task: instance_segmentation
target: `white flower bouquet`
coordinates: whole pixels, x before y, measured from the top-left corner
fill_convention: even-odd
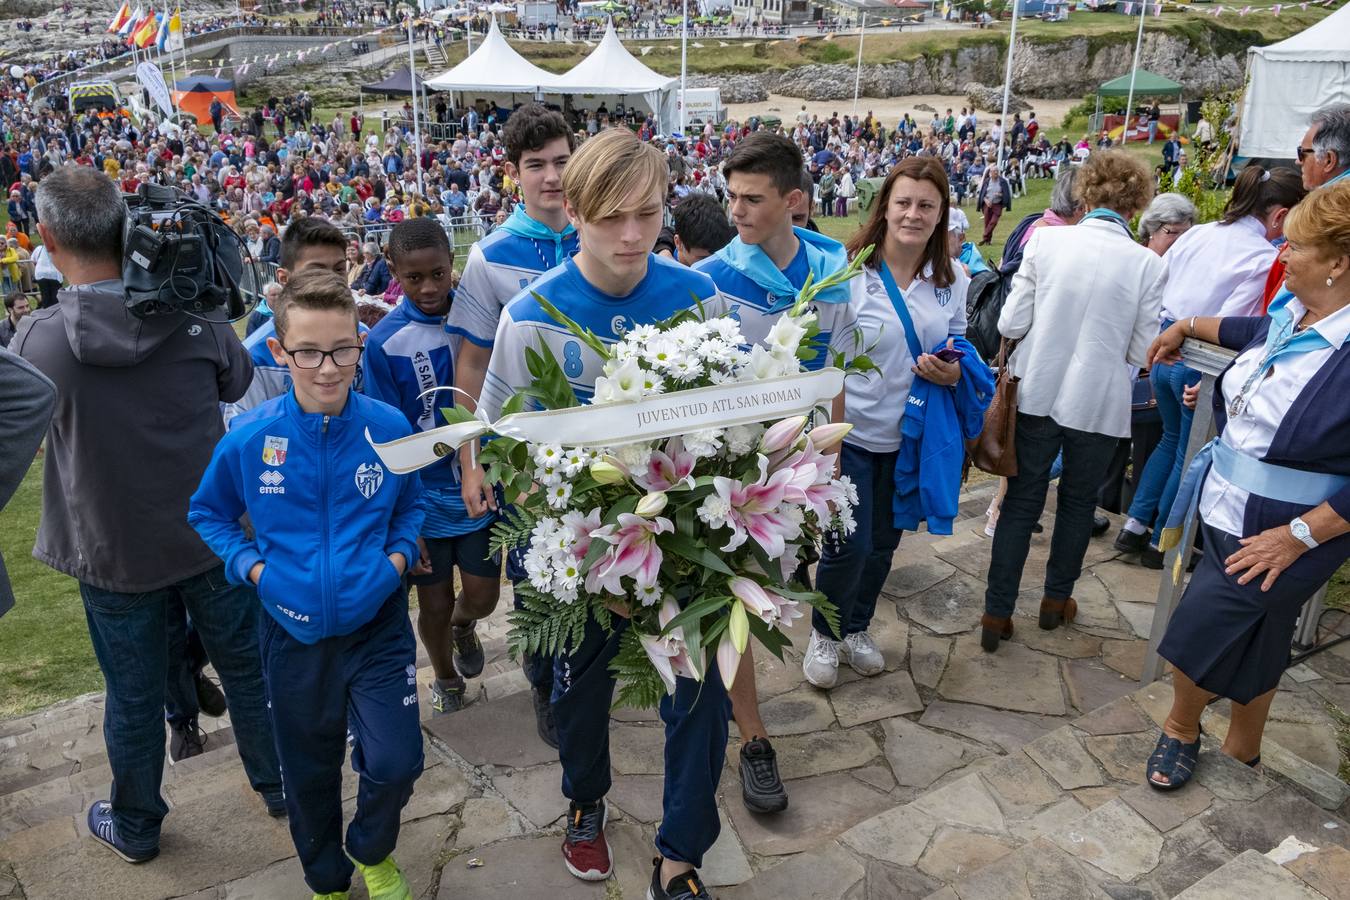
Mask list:
[[[826,533],[851,534],[857,494],[849,479],[835,475],[838,446],[851,426],[841,423],[810,425],[815,411],[771,421],[702,428],[655,441],[641,440],[608,446],[566,446],[497,436],[480,451],[488,482],[502,485],[514,504],[494,527],[493,550],[522,549],[528,580],[516,586],[524,607],[511,613],[511,652],[552,656],[580,643],[588,615],[612,632],[617,614],[630,620],[613,667],[620,685],[616,705],[654,706],[679,676],[702,680],[715,660],[718,673],[729,688],[751,636],[780,658],[789,640],[779,629],[802,615],[802,605],[815,606],[838,631],[834,607],[796,578],[804,558]],[[639,326],[609,347],[539,297],[543,309],[604,358],[604,375],[596,380],[591,406],[640,402],[653,396],[798,376],[802,360],[816,357],[819,328],[809,306],[817,291],[856,275],[860,260],[813,287],[809,281],[792,308],[779,319],[765,343],[747,350],[735,319],[705,317],[701,306],[657,325]],[[504,417],[522,410],[527,403],[553,411],[580,406],[556,359],[545,348],[525,350],[534,385],[508,402]],[[839,353],[832,362],[848,374],[874,369],[863,350],[848,361]],[[462,408],[446,412],[452,420],[469,416]]]

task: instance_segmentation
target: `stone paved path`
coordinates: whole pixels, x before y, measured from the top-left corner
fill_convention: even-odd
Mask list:
[[[1014,898],[1350,898],[1350,789],[1334,776],[1340,761],[1328,701],[1350,710],[1350,648],[1337,648],[1289,672],[1275,703],[1259,774],[1215,752],[1226,725],[1220,704],[1206,714],[1206,752],[1195,782],[1175,794],[1158,794],[1143,784],[1143,765],[1171,697],[1166,682],[1141,688],[1138,679],[1157,576],[1115,556],[1109,536],[1092,541],[1078,593],[1079,623],[1047,634],[1034,624],[1049,534],[1034,538],[1015,635],[995,656],[980,652],[976,632],[990,543],[982,534],[988,484],[968,495],[954,536],[906,535],[873,628],[888,661],[884,675],[862,680],[844,667],[839,686],[826,694],[804,684],[796,652],[782,665],[765,653],[756,663],[763,708],[792,800],[788,812],[774,818],[749,814],[740,802],[734,727],[720,798],[723,830],[702,871],[721,900],[788,898],[859,900]],[[607,833],[616,857],[616,877],[599,886],[572,880],[559,861],[561,798],[557,756],[536,737],[527,684],[503,651],[504,610],[481,628],[490,658],[475,703],[460,714],[424,719],[428,766],[406,811],[398,854],[419,898],[516,900],[644,897],[661,797],[662,731],[653,713],[620,712],[612,725],[613,813]],[[165,770],[165,793],[171,804],[159,860],[134,868],[86,838],[82,811],[107,793],[109,774],[101,738],[101,698],[96,694],[0,725],[0,898],[83,900],[309,900],[285,827],[267,817],[243,777],[227,720],[202,720],[212,731],[206,754]],[[342,790],[350,814],[357,784],[349,771]],[[431,679],[423,658],[418,679]]]

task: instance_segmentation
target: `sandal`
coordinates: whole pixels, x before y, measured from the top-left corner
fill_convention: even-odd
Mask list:
[[[1146,779],[1151,788],[1161,791],[1170,791],[1178,789],[1188,782],[1194,774],[1201,742],[1200,736],[1191,744],[1184,744],[1180,739],[1171,737],[1164,732],[1160,736],[1153,752],[1148,761]],[[1167,784],[1154,781],[1154,775],[1162,774],[1168,778]]]

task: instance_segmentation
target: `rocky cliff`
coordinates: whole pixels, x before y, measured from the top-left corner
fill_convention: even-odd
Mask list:
[[[1013,90],[1024,96],[1051,98],[1080,97],[1105,81],[1130,70],[1134,46],[1133,35],[1122,34],[1027,40],[1019,39],[1013,59]],[[1248,44],[1264,42],[1259,35],[1206,29],[1180,27],[1145,34],[1140,66],[1184,84],[1191,97],[1242,86]],[[861,96],[886,97],[920,94],[962,94],[968,83],[1003,84],[1006,61],[1006,36],[992,38],[925,55],[913,60],[862,66]],[[855,68],[845,64],[811,64],[790,69],[726,76],[697,76],[699,86],[720,86],[724,102],[757,102],[774,93],[814,100],[848,99],[853,95]]]

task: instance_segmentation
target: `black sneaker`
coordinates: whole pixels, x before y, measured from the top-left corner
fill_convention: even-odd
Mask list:
[[[155,858],[159,852],[157,847],[147,851],[136,851],[128,847],[116,836],[110,802],[106,801],[97,801],[88,809],[87,822],[91,836],[97,841],[110,849],[126,862],[135,864],[146,862]]]
[[[788,797],[779,773],[776,761],[776,753],[767,739],[760,737],[745,743],[740,750],[740,775],[745,806],[754,813],[778,813],[788,808]]]
[[[1113,546],[1116,550],[1127,553],[1141,553],[1149,547],[1149,536],[1147,532],[1137,534],[1122,528],[1115,539]]]
[[[180,726],[171,726],[172,733],[169,750],[169,760],[171,765],[181,761],[204,753],[207,736],[200,728],[196,720],[192,719]]]
[[[538,734],[547,745],[556,750],[559,746],[553,710],[549,698],[536,688],[532,688],[532,694]]]
[[[288,816],[287,808],[285,802],[284,793],[280,792],[273,793],[268,792],[266,793],[260,793],[269,816],[276,818],[284,818]]]
[[[435,714],[442,714],[456,712],[462,709],[467,705],[466,698],[466,685],[461,677],[448,686],[443,686],[439,679],[433,679],[430,688],[430,703]]]
[[[1161,571],[1164,567],[1165,552],[1149,546],[1140,553],[1140,564],[1145,568],[1156,571]],[[1193,552],[1187,566],[1187,572],[1194,572],[1200,558],[1200,554]]]
[[[672,878],[663,888],[660,882],[660,871],[662,859],[658,857],[653,860],[654,869],[645,900],[714,900],[713,896],[703,884],[695,869]]]
[[[464,678],[474,678],[479,676],[483,670],[485,662],[484,650],[475,630],[476,622],[464,627],[452,626],[452,638],[453,662],[457,672]]]
[[[202,672],[198,671],[194,676],[196,694],[200,710],[211,717],[218,718],[224,715],[227,711],[227,700],[220,687]]]

